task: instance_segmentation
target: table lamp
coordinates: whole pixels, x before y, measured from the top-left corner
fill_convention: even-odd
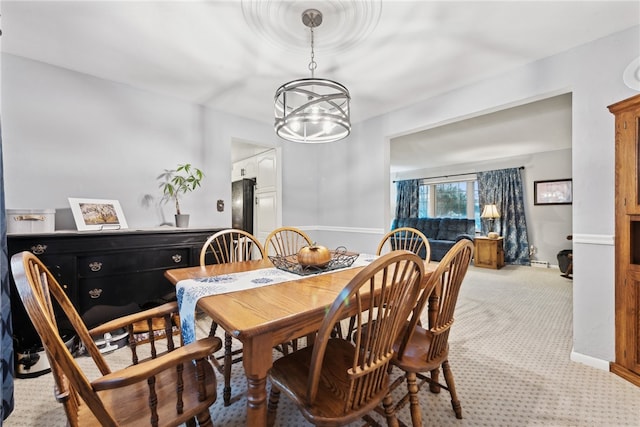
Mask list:
[[[495,219],[500,217],[496,204],[489,204],[485,205],[481,214],[481,218],[485,219],[489,219],[490,223],[489,232],[486,236],[491,239],[496,239],[499,237],[498,233],[493,231],[493,227]]]

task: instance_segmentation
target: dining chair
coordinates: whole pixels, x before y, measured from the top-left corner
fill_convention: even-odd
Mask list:
[[[206,266],[208,258],[216,264],[222,264],[252,260],[258,260],[264,258],[265,252],[263,246],[255,236],[243,230],[235,229],[225,229],[215,233],[206,240],[201,249],[200,256],[200,266]],[[242,361],[242,348],[232,349],[232,335],[225,331],[224,336],[224,351],[222,356],[212,357],[215,366],[223,375],[224,380],[223,395],[224,407],[228,406],[232,403],[231,372],[232,365]],[[209,335],[215,336],[218,324],[212,320]],[[219,362],[221,358],[223,362],[221,366]]]
[[[217,232],[210,236],[202,246],[199,259],[201,266],[207,265],[207,260],[215,261],[213,263],[220,264],[258,259],[262,259],[265,255],[263,246],[255,236],[243,230],[237,229],[225,229]]]
[[[379,243],[376,253],[377,256],[396,250],[407,250],[414,253],[419,256],[424,260],[425,264],[429,263],[431,252],[428,238],[419,230],[409,227],[401,227],[390,231],[384,236]],[[352,316],[349,320],[345,337],[350,339],[354,329],[356,319]],[[341,325],[336,325],[338,333],[342,333]]]
[[[311,238],[302,230],[292,227],[281,227],[274,230],[266,237],[264,246],[266,255],[269,256],[285,256],[296,255],[302,247],[313,245]]]
[[[292,400],[308,421],[316,425],[342,425],[355,421],[369,412],[381,403],[389,410],[386,414],[388,425],[398,426],[389,389],[388,368],[393,355],[392,347],[405,325],[420,291],[420,286],[424,272],[424,263],[418,256],[407,251],[394,251],[377,259],[356,274],[327,310],[313,346],[308,346],[277,359],[268,374],[272,387],[269,395],[267,424],[271,426],[275,423],[278,402],[282,393]],[[335,323],[354,312],[358,318],[353,342],[342,338],[332,337]],[[370,310],[376,311],[375,322],[365,322],[363,314]],[[362,325],[367,324],[369,332],[363,333]]]
[[[266,237],[264,247],[266,256],[279,256],[284,257],[296,255],[302,247],[310,246],[314,243],[309,236],[303,231],[294,227],[279,227],[274,230]],[[284,354],[288,353],[289,345],[294,351],[298,349],[298,338],[291,341],[280,345],[277,348]]]
[[[216,400],[216,374],[207,357],[221,347],[220,338],[208,337],[181,347],[174,344],[173,319],[178,312],[177,302],[171,303],[109,321],[89,331],[56,278],[34,254],[24,251],[11,257],[11,268],[17,290],[28,315],[40,338],[49,361],[54,381],[54,393],[57,400],[62,403],[70,426],[177,426],[182,424],[195,425],[195,418],[200,426],[212,426],[209,408]],[[127,332],[133,364],[122,369],[112,370],[94,341],[110,332],[123,329]],[[62,324],[73,329],[100,375],[84,372],[76,362],[73,354],[57,328]],[[137,341],[140,336],[149,342],[142,345]],[[164,329],[156,329],[160,323]]]
[[[392,364],[404,371],[404,375],[392,384],[392,389],[406,380],[408,392],[396,407],[397,411],[409,401],[413,426],[422,426],[422,420],[418,397],[418,392],[423,385],[428,382],[432,392],[437,393],[443,388],[449,391],[453,409],[458,419],[462,419],[462,408],[456,392],[453,374],[448,360],[449,348],[448,340],[452,324],[454,323],[454,313],[460,289],[473,255],[474,243],[464,238],[455,244],[445,255],[429,278],[414,308],[404,335],[396,342]],[[425,307],[428,307],[429,328],[423,327],[420,319]],[[438,379],[440,367],[443,371],[446,385],[440,384]],[[431,373],[429,377],[423,373]],[[422,382],[417,382],[418,377]]]
[[[426,263],[430,262],[431,255],[431,251],[428,239],[420,230],[409,227],[401,227],[390,231],[382,238],[378,246],[376,254],[379,255],[393,250],[397,250],[401,249],[408,250],[420,256]]]

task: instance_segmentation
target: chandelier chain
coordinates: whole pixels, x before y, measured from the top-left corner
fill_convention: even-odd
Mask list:
[[[317,63],[315,62],[314,43],[314,35],[313,26],[310,27],[311,35],[311,60],[308,66],[310,71],[311,71],[311,77],[314,78],[315,76],[315,71],[317,67]]]

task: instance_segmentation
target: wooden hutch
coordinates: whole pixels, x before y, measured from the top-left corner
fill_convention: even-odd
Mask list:
[[[615,326],[615,359],[610,368],[612,372],[635,384],[640,386],[640,187],[639,183],[640,173],[640,94],[607,107],[615,116]]]

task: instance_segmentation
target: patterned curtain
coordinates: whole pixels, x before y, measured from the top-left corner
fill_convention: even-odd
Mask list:
[[[500,217],[494,223],[494,231],[498,232],[504,239],[505,264],[530,265],[529,244],[526,224],[521,168],[511,168],[477,173],[480,209],[486,204],[496,203]],[[487,226],[483,220],[482,229],[484,235],[488,231]]]
[[[0,303],[1,307],[0,314],[0,353],[2,356],[1,368],[2,376],[2,387],[1,391],[2,403],[2,416],[0,419],[0,427],[3,421],[12,412],[14,404],[13,383],[13,349],[10,298],[10,292],[8,270],[8,252],[6,238],[6,222],[4,192],[3,164],[2,157],[2,135],[0,126],[0,241],[2,249],[2,253],[0,256],[0,276],[1,282]]]
[[[417,218],[419,211],[419,187],[420,179],[415,179],[411,180],[397,181],[397,198],[395,218]]]

